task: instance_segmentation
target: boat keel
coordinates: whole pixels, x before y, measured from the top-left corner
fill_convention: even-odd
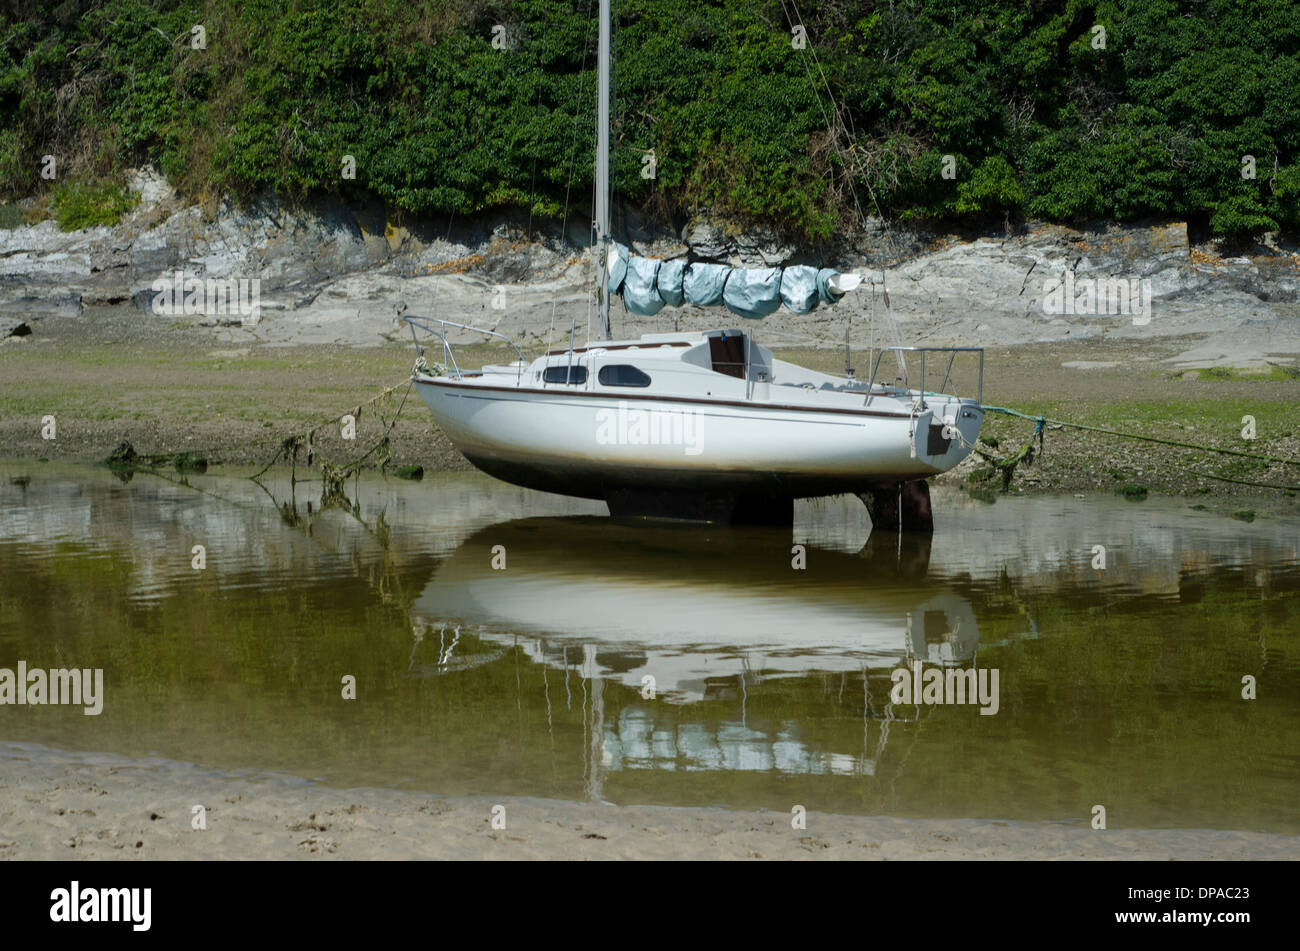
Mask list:
[[[932,534],[934,530],[933,518],[928,483],[924,480],[914,480],[881,487],[857,494],[867,507],[872,523],[873,532],[912,532]]]
[[[794,506],[792,498],[718,492],[688,492],[622,488],[609,490],[604,496],[612,517],[618,518],[641,517],[679,519],[723,524],[792,527]]]

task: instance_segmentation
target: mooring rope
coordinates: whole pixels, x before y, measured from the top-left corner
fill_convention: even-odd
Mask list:
[[[1034,458],[1033,443],[1036,438],[1039,443],[1038,455],[1043,455],[1043,433],[1047,421],[1045,417],[1033,418],[1036,424],[1035,429],[1023,446],[1013,455],[1005,458],[981,449],[978,445],[968,442],[955,426],[948,429],[962,446],[978,455],[990,464],[996,472],[1001,472],[1004,490],[1009,489],[1016,467],[1022,462],[1032,464]],[[987,478],[991,478],[993,473],[989,473]]]
[[[385,444],[401,413],[414,380],[408,377],[393,385],[385,388],[369,401],[358,405],[351,413],[355,420],[360,417],[361,411],[389,398],[404,382],[408,385],[395,414],[378,440],[364,453],[345,466],[335,466],[322,459],[321,465],[327,479],[332,475],[336,481],[341,481],[358,470],[360,464]],[[340,417],[335,416],[311,429],[289,434],[281,443],[275,454],[267,464],[251,478],[255,481],[280,460],[287,457],[293,468],[292,478],[296,481],[296,463],[299,450],[305,446],[308,454],[307,465],[311,465],[315,456],[320,455],[315,446],[316,432],[338,425]]]
[[[1199,477],[1248,486],[1278,489],[1293,491],[1300,491],[1300,484],[1271,483],[1237,479],[1203,472],[1173,463],[1168,463],[1172,466]]]
[[[1043,415],[1033,416],[1010,408],[980,404],[980,408],[986,412],[994,412],[1035,422],[1035,431],[1018,453],[1005,459],[986,452],[968,442],[954,429],[961,443],[982,457],[1002,473],[1004,488],[1008,487],[1016,466],[1023,461],[1032,462],[1032,442],[1037,437],[1041,454],[1044,427],[1055,429],[1069,428],[1189,449],[1223,454],[1291,466],[1300,466],[1299,460],[1162,438],[1049,418]],[[1207,473],[1174,463],[1169,464],[1198,477],[1248,486],[1296,491],[1300,490],[1300,485],[1254,481],[1234,478]]]
[[[1065,421],[1051,419],[1044,416],[1033,416],[1008,408],[981,404],[981,409],[987,412],[995,412],[1049,425],[1053,428],[1071,428],[1162,444],[1232,455],[1287,465],[1300,466],[1300,460],[1283,458],[1236,450],[1161,438]]]

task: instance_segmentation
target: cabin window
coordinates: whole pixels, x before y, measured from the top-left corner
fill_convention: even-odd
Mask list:
[[[587,367],[579,365],[557,365],[546,367],[543,372],[543,382],[548,383],[584,384],[587,379]]]
[[[652,383],[649,375],[633,365],[614,365],[601,366],[598,375],[599,383],[606,386],[647,387]]]
[[[745,344],[743,336],[740,332],[733,331],[709,338],[711,365],[712,371],[739,378],[744,380],[746,371]]]

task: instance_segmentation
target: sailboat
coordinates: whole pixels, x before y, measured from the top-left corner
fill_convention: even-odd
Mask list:
[[[411,608],[411,620],[420,637],[450,644],[459,630],[504,649],[517,648],[536,662],[560,667],[590,656],[589,673],[637,689],[650,673],[665,699],[683,703],[711,698],[717,687],[748,671],[776,676],[820,672],[871,674],[881,697],[888,697],[891,670],[917,662],[944,669],[969,665],[979,646],[979,628],[974,606],[958,585],[927,573],[931,539],[921,534],[876,545],[874,536],[860,552],[851,554],[811,544],[808,569],[796,573],[789,569],[789,534],[768,528],[723,528],[701,540],[689,528],[665,522],[613,527],[600,517],[533,517],[492,524],[471,535],[443,562]],[[485,571],[498,545],[509,552],[509,572]],[[440,645],[441,671],[459,669]],[[500,656],[495,652],[471,655],[470,663]]]
[[[783,306],[797,314],[832,305],[864,284],[861,275],[802,265],[780,268],[736,268],[709,262],[662,261],[633,255],[612,240],[610,177],[610,0],[600,0],[595,222],[598,326],[605,338],[550,351],[529,361],[503,333],[444,320],[406,315],[419,356],[412,380],[441,428],[470,463],[494,477],[526,488],[606,501],[613,516],[655,516],[747,524],[790,524],[795,499],[855,493],[866,502],[877,529],[933,530],[926,477],[950,470],[969,454],[982,426],[983,351],[975,347],[884,347],[875,353],[868,379],[821,373],[778,358],[743,329],[643,334],[637,339],[612,339],[610,299],[619,295],[630,312],[648,316],[669,305],[723,306],[744,318],[758,319]],[[510,343],[517,360],[468,372],[460,369],[447,336],[454,330],[473,330]],[[958,396],[952,372],[954,359],[963,353],[979,355],[979,391],[974,398]],[[937,352],[944,370],[934,391],[926,390],[925,356]],[[893,382],[876,382],[881,360],[893,350],[900,371]],[[429,365],[421,336],[441,341],[442,361]],[[919,386],[909,386],[907,360],[920,361]]]

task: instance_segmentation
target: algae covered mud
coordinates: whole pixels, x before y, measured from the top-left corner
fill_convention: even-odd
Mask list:
[[[274,475],[262,486],[236,474],[121,478],[101,468],[9,461],[0,496],[0,667],[103,669],[102,713],[54,704],[0,705],[5,762],[4,809],[37,809],[0,846],[6,855],[45,854],[35,845],[68,820],[25,803],[23,776],[95,776],[170,763],[197,776],[244,776],[229,798],[375,787],[405,796],[466,797],[517,797],[561,803],[771,812],[784,825],[793,810],[930,822],[1038,822],[1069,830],[1207,830],[1292,836],[1300,832],[1294,797],[1300,765],[1300,521],[1284,515],[1247,523],[1168,499],[1010,497],[991,507],[938,488],[934,539],[874,535],[857,500],[798,505],[794,531],[612,522],[599,505],[518,490],[474,474],[439,473],[418,484],[364,475],[333,499]],[[187,824],[190,805],[167,802],[166,784],[149,784],[151,809]]]
[[[357,458],[387,431],[392,466],[419,465],[427,472],[470,469],[413,393],[392,425],[413,363],[409,337],[370,347],[306,345],[275,347],[216,332],[207,339],[196,330],[141,322],[136,315],[111,307],[45,326],[28,338],[10,338],[0,354],[0,457],[100,462],[126,441],[142,456],[198,455],[211,463],[263,466],[276,455],[288,435],[314,429],[317,458],[345,464]],[[1175,442],[1300,461],[1300,431],[1294,423],[1300,383],[1289,368],[1274,367],[1271,374],[1184,369],[1176,361],[1194,340],[1135,341],[1094,339],[991,349],[986,355],[984,402],[1094,427],[1136,433]],[[1032,463],[1017,466],[1012,489],[1110,494],[1132,484],[1158,494],[1180,495],[1219,510],[1300,515],[1300,462],[1286,464],[1105,435],[1089,430],[1049,429]],[[1011,458],[1033,432],[1033,422],[990,413],[982,432],[998,444],[981,448]],[[844,350],[777,348],[776,355],[827,373],[843,372]],[[466,367],[514,359],[497,348],[457,346]],[[970,459],[938,481],[961,485],[987,467],[982,459]],[[341,419],[359,408],[353,441],[343,440]],[[856,343],[850,357],[861,369],[869,353]],[[370,401],[391,386],[399,386],[385,406]],[[973,487],[998,489],[1000,480],[989,479]],[[973,377],[960,383],[974,391]]]

